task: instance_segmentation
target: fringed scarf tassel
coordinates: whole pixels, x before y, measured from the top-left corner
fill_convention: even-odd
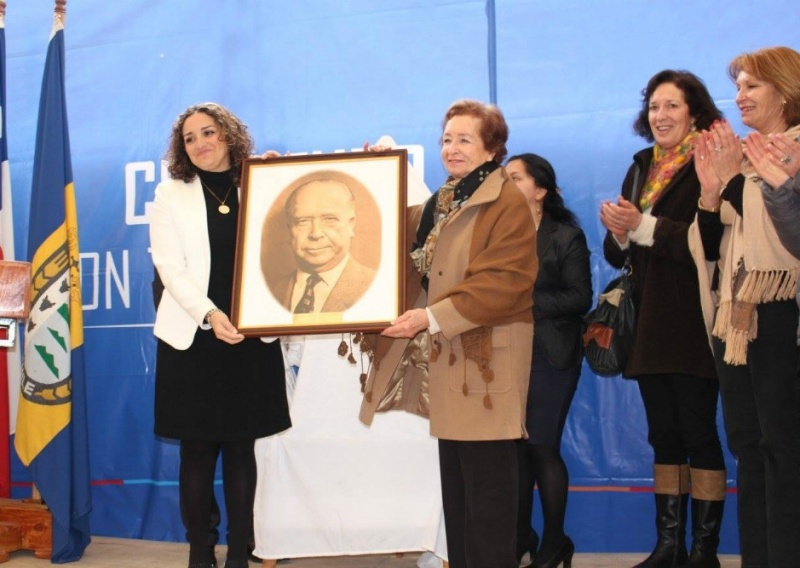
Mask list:
[[[748,272],[740,291],[737,295],[737,299],[752,303],[762,303],[779,300],[785,300],[794,298],[796,293],[800,269],[795,269],[764,271],[752,270]]]
[[[756,338],[758,325],[755,304],[740,302],[735,306],[729,301],[725,301],[720,304],[712,334],[722,340],[725,344],[725,352],[722,360],[731,365],[744,365],[747,361],[747,344]]]

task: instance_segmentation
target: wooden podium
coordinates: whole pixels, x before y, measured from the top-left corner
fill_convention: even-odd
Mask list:
[[[49,559],[52,551],[52,514],[34,489],[32,498],[22,500],[0,499],[0,563],[8,562],[10,553],[19,550],[31,550],[36,558]],[[30,308],[31,274],[30,262],[0,261],[0,356],[5,356],[5,349],[14,345],[16,339],[17,321],[26,319]]]

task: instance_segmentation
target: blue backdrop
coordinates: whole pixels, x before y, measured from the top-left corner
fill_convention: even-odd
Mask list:
[[[154,341],[148,215],[156,184],[166,175],[160,163],[172,121],[189,104],[210,99],[226,105],[249,125],[259,149],[298,152],[351,149],[389,133],[399,144],[420,145],[425,152],[414,157],[432,189],[445,179],[437,145],[443,111],[456,98],[496,99],[511,126],[510,153],[536,151],[554,163],[566,200],[581,219],[591,247],[596,290],[614,274],[601,257],[602,230],[597,213],[601,201],[615,197],[633,152],[646,145],[630,128],[640,103],[640,92],[651,75],[665,67],[690,69],[704,79],[720,107],[743,134],[725,65],[740,52],[781,43],[800,50],[797,6],[793,0],[640,2],[621,0],[474,0],[337,0],[156,2],[87,0],[69,3],[66,30],[67,100],[80,225],[93,503],[93,534],[168,540],[183,540],[177,504],[177,445],[154,439],[152,427]],[[599,379],[585,369],[566,429],[563,449],[575,488],[570,498],[567,527],[579,550],[614,551],[645,550],[654,543],[651,460],[643,412],[635,385],[620,379]],[[8,102],[6,107],[18,258],[24,258],[39,91],[52,16],[53,0],[10,1],[6,16]],[[722,551],[736,552],[734,481],[723,528]],[[15,497],[28,493],[26,473],[17,461],[12,470]],[[729,455],[729,479],[735,469]]]

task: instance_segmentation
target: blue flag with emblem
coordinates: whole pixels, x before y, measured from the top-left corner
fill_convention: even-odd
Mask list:
[[[76,201],[72,173],[65,94],[64,69],[65,52],[63,18],[56,16],[46,58],[39,110],[31,199],[28,250],[32,265],[31,309],[26,327],[21,392],[18,410],[15,449],[52,514],[52,563],[62,563],[79,560],[90,541],[89,517],[91,506],[83,342],[83,331]]]

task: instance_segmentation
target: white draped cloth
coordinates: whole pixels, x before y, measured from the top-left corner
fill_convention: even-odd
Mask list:
[[[336,354],[342,335],[306,337],[291,408],[293,427],[285,432],[256,442],[258,478],[254,515],[256,546],[255,555],[264,558],[279,558],[373,554],[409,551],[430,551],[446,559],[437,441],[429,435],[428,420],[403,412],[395,411],[377,416],[371,428],[357,420],[362,396],[358,377],[361,370]],[[424,566],[442,566],[431,558],[422,558]]]

